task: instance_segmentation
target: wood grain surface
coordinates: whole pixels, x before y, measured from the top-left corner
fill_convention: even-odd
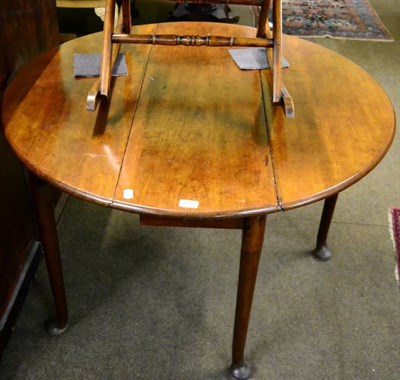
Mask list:
[[[3,107],[3,122],[7,139],[21,160],[35,173],[69,193],[90,201],[133,212],[187,218],[226,218],[273,212],[303,205],[337,193],[361,178],[377,165],[389,147],[394,135],[394,116],[391,104],[381,87],[362,69],[331,51],[294,37],[284,37],[284,55],[291,65],[281,73],[296,105],[296,118],[286,119],[281,108],[271,106],[271,78],[269,70],[240,71],[232,60],[226,48],[131,45],[123,45],[121,50],[126,56],[129,76],[113,78],[111,102],[103,102],[95,113],[85,112],[86,95],[94,79],[74,79],[73,74],[73,53],[98,53],[101,48],[101,33],[68,42],[22,71],[6,92]],[[134,27],[134,33],[219,35],[255,37],[256,29],[235,25],[206,23],[167,23]]]
[[[395,126],[395,115],[390,101],[381,86],[364,70],[340,55],[313,43],[292,37],[286,37],[284,54],[290,64],[290,69],[284,70],[285,82],[293,97],[296,109],[296,117],[292,119],[284,118],[279,108],[272,108],[268,99],[270,95],[265,96],[269,133],[274,161],[278,199],[282,208],[287,209],[300,206],[335,193],[348,187],[370,172],[381,160],[389,148],[394,136]],[[270,79],[269,71],[262,71],[263,90],[268,94]]]

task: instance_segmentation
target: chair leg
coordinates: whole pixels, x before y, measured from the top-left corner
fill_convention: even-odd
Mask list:
[[[115,0],[107,0],[106,3],[104,24],[102,58],[100,76],[100,86],[99,90],[101,95],[108,97],[109,93],[111,77],[112,61],[112,35],[114,31],[115,7]]]
[[[108,98],[110,95],[112,68],[116,58],[120,49],[120,44],[112,43],[112,37],[115,27],[115,0],[107,0],[106,5],[104,22],[103,41],[102,60],[101,64],[100,75],[93,84],[87,96],[86,111],[94,112],[101,100],[101,96]],[[130,4],[129,0],[123,2],[122,7],[122,16],[120,15],[118,22],[118,32],[121,32],[127,29],[129,34],[131,29]]]
[[[122,32],[130,35],[132,23],[131,16],[131,4],[130,0],[122,0],[122,6],[121,4],[122,14]]]
[[[274,42],[273,55],[273,62],[272,66],[273,76],[273,103],[277,104],[281,102],[282,94],[282,33],[282,0],[274,0],[273,7],[273,38]]]
[[[272,54],[267,48],[267,60],[271,63],[272,77],[272,100],[275,105],[282,105],[286,118],[293,118],[295,114],[293,99],[283,83],[282,76],[282,11],[281,0],[273,0],[273,30],[269,27],[268,20],[268,16],[271,5],[271,0],[265,0],[261,8],[259,22],[257,30],[257,37],[272,39],[274,44]]]
[[[258,25],[257,28],[257,37],[260,38],[266,38],[266,28],[268,21],[268,15],[270,8],[271,1],[269,0],[264,0],[262,5],[261,8]]]

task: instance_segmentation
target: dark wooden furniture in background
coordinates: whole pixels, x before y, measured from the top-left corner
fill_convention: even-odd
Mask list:
[[[330,258],[326,240],[338,193],[362,178],[378,164],[389,148],[393,138],[395,120],[392,106],[383,89],[362,69],[339,55],[312,43],[289,36],[284,37],[285,55],[291,65],[283,74],[296,102],[297,118],[285,118],[283,110],[271,105],[271,72],[267,70],[240,71],[224,48],[191,48],[142,45],[123,45],[130,75],[113,79],[113,101],[102,101],[96,112],[85,112],[84,96],[95,80],[89,78],[76,80],[73,76],[73,53],[92,53],[98,51],[103,35],[99,33],[71,41],[44,55],[20,73],[6,91],[2,116],[6,137],[19,157],[33,173],[70,194],[100,205],[140,214],[142,224],[241,229],[243,234],[232,355],[231,373],[238,378],[248,378],[249,368],[243,359],[253,293],[264,234],[266,214],[288,210],[326,199],[317,241],[316,255],[322,259]],[[50,327],[52,333],[63,332],[67,323],[67,311],[53,216],[40,192],[35,191],[40,220],[45,227],[46,255],[56,306],[56,317]],[[213,34],[254,37],[257,30],[248,27],[218,23],[193,23],[189,26],[183,22],[137,26],[132,31],[142,34],[180,34],[190,28],[200,35]]]
[[[0,356],[4,349],[9,337],[19,309],[24,299],[29,281],[36,269],[40,256],[40,247],[38,240],[26,177],[24,168],[4,140],[3,133],[0,133],[0,283]],[[55,0],[0,0],[0,99],[9,80],[21,66],[41,53],[58,44],[58,30],[55,4]],[[52,202],[56,201],[58,193],[51,193]]]

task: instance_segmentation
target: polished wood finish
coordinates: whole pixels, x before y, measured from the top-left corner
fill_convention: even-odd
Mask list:
[[[296,119],[284,119],[279,111],[266,102],[269,135],[274,163],[274,173],[277,186],[277,194],[280,206],[287,210],[327,198],[350,186],[369,173],[381,160],[389,148],[394,136],[395,126],[395,117],[392,105],[382,87],[364,70],[345,58],[320,46],[294,38],[287,38],[283,40],[286,46],[285,57],[291,65],[291,70],[284,70],[285,82],[291,89],[291,94],[296,104]],[[262,72],[263,91],[269,91],[269,86],[263,84],[272,80],[269,72]]]
[[[272,34],[274,43],[272,51],[272,55],[273,57],[272,62],[273,80],[272,84],[273,88],[272,96],[272,100],[275,105],[281,102],[282,92],[282,0],[278,0],[273,2],[273,19],[273,29]]]
[[[112,41],[116,43],[149,44],[155,45],[178,46],[176,45],[189,46],[230,47],[273,47],[273,43],[272,40],[257,38],[230,37],[222,36],[199,36],[187,35],[183,36],[175,35],[141,35],[135,34],[131,35],[127,34],[113,34]]]
[[[319,259],[323,261],[329,260],[332,255],[331,251],[327,248],[327,238],[330,227],[336,204],[338,197],[338,193],[329,197],[324,201],[324,205],[322,215],[318,232],[317,237],[316,247],[314,251],[314,255]]]
[[[262,6],[260,10],[259,20],[257,28],[257,35],[255,35],[259,38],[265,38],[266,36],[266,28],[268,24],[268,12],[269,14],[271,0],[264,0]]]
[[[325,244],[336,194],[360,179],[377,165],[393,140],[395,120],[391,104],[381,87],[359,67],[340,56],[312,43],[292,37],[284,37],[285,55],[292,67],[282,72],[295,97],[297,110],[296,119],[285,118],[283,109],[272,106],[270,101],[273,76],[270,71],[240,71],[224,47],[187,49],[155,45],[122,45],[130,75],[112,79],[113,101],[102,101],[94,114],[85,112],[82,96],[92,85],[93,79],[74,79],[73,74],[73,53],[95,53],[103,35],[97,34],[71,41],[46,54],[22,71],[8,88],[4,99],[3,124],[7,139],[20,158],[33,173],[70,194],[102,205],[140,214],[142,224],[222,228],[243,228],[242,248],[234,338],[232,373],[239,378],[247,377],[250,370],[244,360],[244,350],[266,214],[289,209],[328,198],[318,241]],[[254,38],[257,32],[254,28],[224,24],[191,23],[191,28],[200,35],[222,31],[228,35]],[[184,23],[135,26],[133,33],[143,35],[179,35],[189,27]],[[49,264],[50,278],[59,277],[59,260],[54,257],[55,265]]]
[[[1,48],[0,53],[0,90],[3,90],[7,80],[24,64],[35,57],[39,54],[58,44],[59,38],[55,0],[0,0],[0,27],[1,35],[0,44]]]
[[[101,95],[108,97],[111,79],[111,72],[114,60],[113,58],[117,55],[116,51],[119,50],[119,45],[114,46],[113,50],[113,44],[111,36],[114,31],[115,11],[115,0],[106,0],[105,5],[105,14],[104,25],[103,38],[102,57],[100,77],[100,84],[99,91]]]
[[[87,8],[104,7],[105,0],[56,0],[57,7],[64,8]]]
[[[121,6],[120,0],[116,6],[115,0],[106,0],[105,5],[105,15],[103,37],[102,58],[99,78],[94,82],[87,96],[86,110],[92,112],[97,108],[102,96],[106,98],[110,97],[111,76],[112,68],[115,62],[117,56],[120,50],[120,43],[112,40],[113,32],[126,33],[131,33],[131,20],[130,1],[123,1]],[[115,27],[115,13],[117,9],[118,15],[117,25]]]
[[[132,22],[131,15],[131,1],[125,1],[123,2],[122,2],[120,10],[122,18],[122,32],[125,33],[129,34],[131,31]]]
[[[68,315],[61,261],[59,253],[59,248],[54,211],[48,193],[49,189],[43,181],[31,173],[30,178],[33,199],[40,232],[40,237],[43,249],[55,305],[56,314],[55,318],[47,322],[47,329],[50,334],[57,335],[63,332],[67,328]]]
[[[0,226],[0,356],[7,343],[28,290],[30,282],[35,272],[41,256],[35,226],[32,207],[24,169],[7,144],[2,133],[0,133]],[[41,53],[58,44],[59,39],[55,4],[55,0],[0,0],[0,99],[3,99],[3,92],[8,83],[21,67]],[[52,192],[51,198],[54,202],[58,196],[59,192]]]
[[[226,50],[201,48],[195,49],[169,48],[153,46],[132,126],[132,133],[128,142],[113,203],[116,207],[146,213],[202,218],[255,213],[257,205],[268,211],[277,211],[271,157],[266,131],[259,76],[257,71],[243,72],[238,69]],[[162,33],[172,30],[185,30],[187,25],[177,24],[159,24],[157,29]],[[197,209],[183,208],[179,204],[182,199],[200,201]],[[204,33],[207,29],[213,31],[219,28],[219,24],[197,24],[197,30]],[[134,199],[124,199],[124,189],[134,189]],[[245,113],[238,110],[240,104],[247,108]],[[246,28],[239,33],[248,32],[254,33],[253,29]],[[238,28],[227,28],[234,31]],[[195,100],[189,101],[195,95]]]
[[[225,49],[191,49],[145,45],[124,45],[123,49],[127,60],[129,76],[114,78],[114,101],[102,105],[96,113],[85,113],[80,97],[91,85],[94,79],[75,79],[72,74],[73,52],[94,53],[101,39],[101,33],[65,43],[59,51],[50,52],[25,70],[8,89],[5,100],[3,118],[6,136],[18,155],[33,172],[69,193],[94,202],[134,212],[196,218],[246,216],[262,212],[267,213],[301,206],[333,195],[359,180],[377,165],[389,147],[394,133],[394,116],[390,102],[383,90],[366,72],[339,55],[306,41],[291,37],[285,37],[286,55],[293,68],[282,73],[295,94],[299,118],[286,120],[281,109],[272,107],[269,101],[271,76],[269,71],[239,71]],[[255,29],[223,24],[191,24],[199,34],[223,28],[228,34],[254,36]],[[188,28],[183,23],[137,26],[138,34],[178,33]],[[180,199],[198,200],[200,206],[196,209],[179,207]],[[124,198],[124,189],[134,189],[134,196],[130,199]],[[194,91],[197,99],[191,101]],[[80,171],[75,170],[79,161]]]
[[[273,72],[272,81],[272,86],[273,90],[271,95],[273,104],[278,104],[282,103],[284,112],[287,118],[293,118],[295,115],[294,101],[288,90],[283,83],[282,76],[282,67],[281,63],[283,58],[282,47],[282,2],[278,1],[274,2],[273,11],[273,25],[275,25],[275,31],[273,32],[268,23],[268,17],[270,5],[270,0],[264,0],[262,8],[261,6],[259,24],[257,30],[257,37],[267,38],[269,40],[273,41],[273,49],[267,50],[267,58],[269,62],[273,62],[271,67]]]
[[[169,218],[170,217],[148,215],[143,213],[140,217],[140,222],[142,225],[153,226],[158,226],[179,227],[202,228],[208,228],[231,229],[243,229],[243,219],[239,218],[235,219],[193,219]]]
[[[282,105],[286,116],[290,118],[294,117],[294,110],[293,101],[287,89],[282,85],[282,0],[269,0],[261,1],[261,15],[256,38],[238,38],[233,36],[225,37],[210,35],[204,37],[192,35],[180,36],[172,35],[156,35],[148,36],[129,34],[130,26],[130,0],[106,0],[103,37],[103,45],[99,87],[96,92],[96,87],[91,89],[87,98],[87,111],[93,111],[97,106],[101,95],[107,98],[111,95],[110,90],[111,72],[119,45],[113,49],[113,44],[127,43],[134,44],[148,44],[196,46],[207,46],[211,47],[220,46],[266,47],[267,58],[273,56],[269,61],[273,76],[272,87],[272,101],[274,105]],[[114,29],[115,9],[117,3],[122,14],[123,24]],[[245,5],[259,5],[259,0],[235,0],[235,3]],[[268,15],[272,5],[272,17],[273,29],[268,27]],[[197,0],[196,4],[211,4],[214,0]],[[125,31],[125,34],[117,34],[121,31]]]
[[[261,252],[263,244],[266,220],[266,216],[262,215],[245,219],[244,221],[241,252],[239,276],[236,306],[234,330],[232,348],[232,359],[231,372],[233,376],[239,379],[245,379],[249,377],[250,373],[249,365],[245,361],[244,352],[248,329],[251,309]]]

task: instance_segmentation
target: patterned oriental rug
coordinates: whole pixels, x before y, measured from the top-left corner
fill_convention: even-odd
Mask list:
[[[325,37],[362,40],[387,41],[394,41],[389,33],[368,1],[369,0],[283,0],[283,29],[284,33],[303,37]],[[256,17],[258,10],[254,10]]]

